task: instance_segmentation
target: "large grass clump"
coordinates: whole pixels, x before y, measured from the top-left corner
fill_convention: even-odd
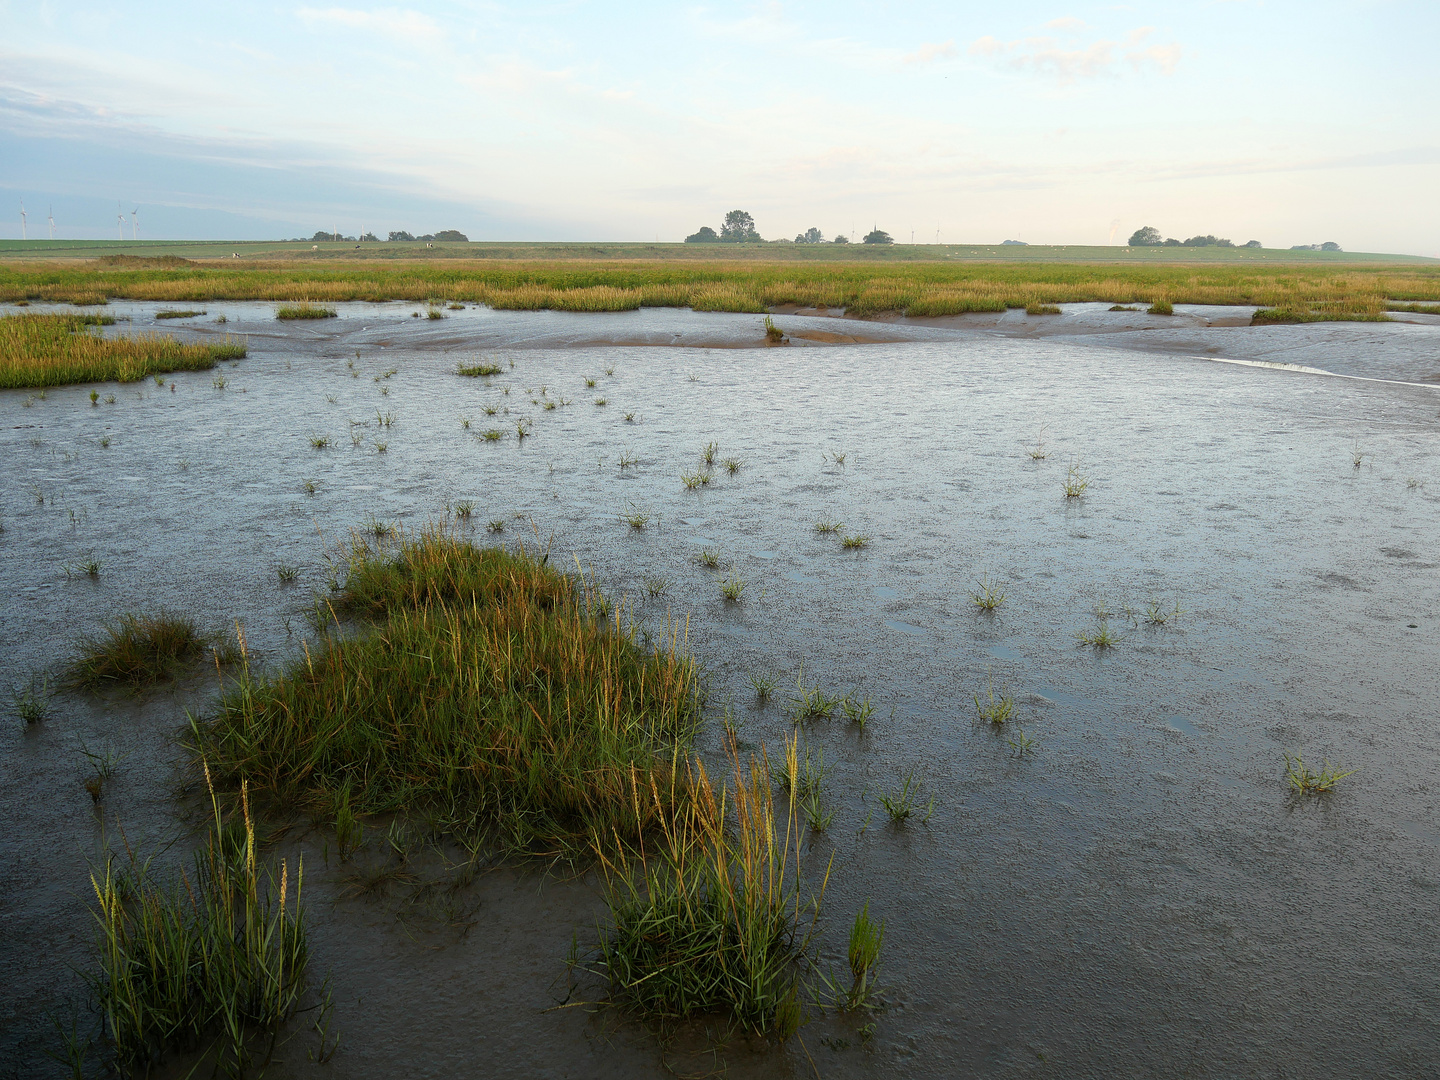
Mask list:
[[[243,343],[227,338],[221,343],[181,343],[170,337],[156,334],[136,334],[120,337],[103,337],[88,331],[90,325],[114,323],[113,317],[103,316],[27,314],[0,318],[0,389],[42,387],[101,381],[134,382],[155,374],[211,369],[219,360],[243,357],[247,350]]]
[[[147,862],[111,857],[102,871],[92,874],[98,928],[96,969],[87,977],[100,1007],[102,1048],[122,1076],[147,1075],[170,1052],[199,1052],[227,1075],[239,1077],[251,1070],[259,1044],[272,1046],[282,1024],[296,1013],[307,986],[308,944],[301,898],[303,864],[298,863],[293,881],[284,862],[277,869],[257,859],[253,826],[245,803],[243,822],[225,822],[217,801],[208,835],[190,870],[163,884]]]
[[[305,660],[271,677],[245,673],[209,719],[193,722],[197,746],[226,786],[243,782],[315,812],[364,814],[423,812],[435,828],[465,840],[490,840],[508,853],[566,859],[586,858],[593,847],[634,844],[686,796],[686,780],[676,767],[701,711],[696,668],[675,636],[647,651],[594,591],[527,553],[477,547],[435,526],[378,549],[356,539],[348,551],[349,572],[333,610],[370,623],[354,634],[333,630],[308,647]]]
[[[176,676],[184,665],[200,657],[213,644],[188,617],[161,611],[156,614],[125,614],[106,624],[101,634],[81,639],[77,655],[65,666],[63,680],[69,687],[96,691],[118,686],[138,688]]]
[[[810,949],[825,883],[812,896],[804,897],[799,868],[800,847],[795,788],[790,790],[780,836],[769,770],[763,760],[752,759],[747,766],[735,760],[731,786],[717,794],[699,762],[691,767],[690,799],[674,815],[661,815],[663,834],[641,857],[605,863],[611,882],[605,898],[609,913],[591,971],[606,980],[611,1001],[650,1022],[678,1022],[706,1013],[722,1012],[748,1031],[785,1038],[796,1031],[802,1019],[802,993],[815,965]],[[795,770],[796,742],[787,745],[788,766]]]

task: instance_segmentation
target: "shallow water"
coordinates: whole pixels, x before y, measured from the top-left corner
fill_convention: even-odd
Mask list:
[[[735,1076],[844,1076],[1416,1075],[1438,1053],[1433,1014],[1440,987],[1440,818],[1435,801],[1440,476],[1434,389],[1208,363],[1183,334],[1236,359],[1304,355],[1304,366],[1409,382],[1440,354],[1440,326],[1251,327],[1103,325],[1088,304],[1066,314],[1103,330],[1033,335],[982,323],[920,326],[778,316],[785,330],[900,340],[757,349],[759,317],[647,311],[610,316],[462,311],[443,322],[409,319],[410,305],[351,305],[325,324],[275,324],[268,305],[211,304],[203,332],[249,333],[250,356],[214,372],[112,388],[117,402],[91,407],[87,387],[0,395],[0,680],[12,684],[63,657],[75,635],[120,612],[171,605],[218,629],[243,619],[250,645],[275,664],[296,653],[333,544],[370,516],[417,525],[474,499],[474,534],[503,518],[506,540],[539,537],[653,625],[680,618],[711,677],[714,711],[731,702],[746,743],[776,745],[791,728],[781,709],[796,679],[869,695],[878,713],[863,735],[840,720],[807,728],[811,748],[824,750],[834,825],[808,841],[812,873],[835,859],[823,920],[825,955],[835,961],[860,903],[888,921],[882,973],[890,1006],[864,1045],[855,1018],[817,1018],[785,1049],[730,1044],[722,1060]],[[309,836],[315,971],[333,973],[342,1049],[327,1069],[337,1075],[660,1075],[666,1059],[648,1034],[580,1009],[545,1012],[563,993],[565,951],[596,919],[596,885],[498,869],[473,886],[474,924],[464,933],[398,919],[395,902],[348,900]],[[83,787],[82,747],[124,754],[102,808],[105,828],[143,846],[179,835],[175,731],[212,690],[204,678],[135,701],[56,696],[49,719],[2,742],[0,1056],[29,1075],[54,1036],[44,1016],[75,995],[89,937],[87,863],[101,847],[101,824]],[[1285,751],[1359,770],[1325,800],[1292,801],[1283,784]],[[977,724],[972,696],[990,680],[1014,693],[1031,756]],[[877,800],[913,768],[936,805],[928,823],[889,826]],[[696,493],[680,485],[709,441],[743,464]],[[742,603],[728,605],[696,556],[708,547],[747,585]],[[1100,603],[1121,640],[1109,651],[1076,646]],[[506,370],[492,380],[457,378],[453,365],[497,354]],[[993,618],[969,601],[981,574],[1007,591]],[[813,529],[824,519],[871,538],[859,552]],[[775,702],[757,705],[748,675],[781,675]],[[1091,480],[1083,499],[1066,500],[1060,486],[1072,462]],[[1153,599],[1184,613],[1161,628],[1136,617]],[[62,570],[92,558],[103,568],[95,582]],[[144,327],[154,305],[112,305]],[[296,586],[277,583],[278,562],[302,568]],[[296,1048],[281,1073],[315,1072]],[[667,1060],[687,1072],[715,1064],[699,1057]],[[718,752],[718,719],[700,742]],[[1047,458],[1028,456],[1042,428]]]

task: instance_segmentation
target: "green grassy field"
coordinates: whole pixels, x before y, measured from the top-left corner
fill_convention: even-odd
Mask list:
[[[406,244],[337,245],[263,244],[93,244],[34,242],[25,246],[0,243],[0,301],[36,300],[94,304],[112,298],[181,303],[230,300],[337,302],[391,300],[480,303],[503,309],[613,311],[659,306],[756,313],[792,306],[840,309],[861,316],[901,313],[921,317],[1071,302],[1244,304],[1274,309],[1277,319],[1377,317],[1394,303],[1440,300],[1440,261],[1398,256],[1212,248],[1096,248],[784,245],[584,245]],[[213,258],[234,251],[244,258]]]

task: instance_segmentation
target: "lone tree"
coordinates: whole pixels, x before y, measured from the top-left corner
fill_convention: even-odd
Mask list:
[[[822,232],[817,227],[812,227],[803,233],[796,235],[794,243],[823,243],[825,239]]]
[[[848,244],[851,242],[845,234],[841,233],[835,236],[831,242],[835,244]]]
[[[702,226],[698,231],[686,237],[684,243],[712,243],[719,242],[720,238],[713,229],[707,226]]]
[[[438,241],[468,242],[468,238],[464,233],[457,230],[442,230],[434,234],[434,239]]]
[[[401,230],[397,231],[390,231],[388,234],[388,240],[392,242],[399,241],[413,241],[417,238],[407,231]]]
[[[863,238],[863,244],[886,245],[894,243],[893,238],[887,233],[877,228],[875,228]]]
[[[754,220],[751,214],[742,210],[732,210],[726,214],[720,234],[720,240],[724,242],[760,242],[761,238],[756,230]]]
[[[1128,244],[1132,246],[1159,246],[1164,242],[1161,234],[1156,228],[1147,225],[1136,230],[1129,239]]]
[[[1325,242],[1320,245],[1320,251],[1328,251],[1339,252],[1343,250],[1338,243],[1331,241],[1333,242]]]

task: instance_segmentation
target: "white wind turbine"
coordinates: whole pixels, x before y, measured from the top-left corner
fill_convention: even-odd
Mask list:
[[[54,240],[54,232],[55,226],[53,216],[53,205],[49,207],[47,212],[48,216],[50,239]]]
[[[125,220],[123,213],[120,208],[121,204],[117,203],[117,228],[119,240],[123,241],[123,227]]]
[[[132,241],[138,240],[138,206],[132,210],[131,222],[132,228]]]
[[[22,224],[22,240],[28,240],[28,235],[26,223],[27,216],[22,199],[20,203],[20,213]]]

